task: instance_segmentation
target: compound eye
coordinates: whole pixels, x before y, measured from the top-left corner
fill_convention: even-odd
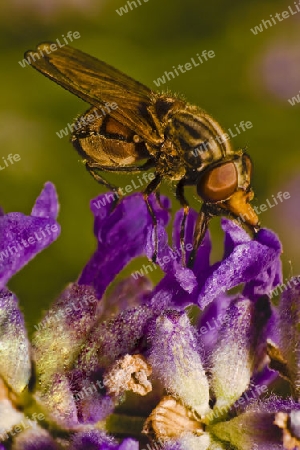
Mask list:
[[[203,176],[197,186],[197,191],[199,195],[204,199],[202,200],[212,203],[217,202],[225,200],[231,196],[236,190],[238,185],[238,176],[236,168],[233,162],[229,162],[224,164],[207,171]]]

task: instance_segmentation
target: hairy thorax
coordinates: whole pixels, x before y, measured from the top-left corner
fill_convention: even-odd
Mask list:
[[[172,181],[179,181],[185,176],[186,172],[186,168],[181,154],[177,150],[172,142],[167,139],[161,147],[161,152],[159,152],[156,166],[157,172],[161,174],[163,177],[168,179]]]

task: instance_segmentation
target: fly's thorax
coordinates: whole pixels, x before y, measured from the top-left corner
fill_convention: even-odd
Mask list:
[[[159,152],[157,156],[156,167],[156,172],[164,178],[173,181],[178,181],[184,178],[186,174],[186,166],[185,162],[180,153],[175,146],[172,141],[166,140],[161,147]]]
[[[72,142],[77,151],[89,162],[101,166],[122,166],[133,165],[138,161],[149,157],[149,153],[144,142],[131,130],[114,119],[108,114],[105,115],[103,111],[93,107],[75,121],[73,125]]]
[[[165,136],[171,139],[182,155],[186,163],[192,168],[201,171],[210,165],[227,158],[235,153],[229,141],[224,140],[224,131],[216,121],[206,113],[195,106],[187,105],[185,108],[175,112],[169,119],[165,132]]]
[[[165,94],[158,94],[154,93],[153,102],[148,108],[152,118],[152,120],[155,124],[157,129],[161,136],[163,136],[166,126],[169,120],[176,112],[181,110],[185,108],[186,102],[179,98],[173,95],[172,96]]]

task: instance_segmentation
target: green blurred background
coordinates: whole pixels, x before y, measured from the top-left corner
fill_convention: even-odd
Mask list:
[[[95,248],[95,242],[92,232],[93,223],[89,205],[90,199],[105,191],[87,174],[67,136],[60,140],[56,134],[89,106],[29,67],[22,68],[18,62],[23,59],[24,51],[35,48],[39,42],[59,39],[69,31],[78,31],[82,37],[74,42],[76,47],[107,62],[152,88],[157,89],[152,81],[179,64],[184,64],[203,50],[214,50],[215,58],[175,78],[162,87],[183,94],[188,101],[203,108],[219,121],[225,130],[243,121],[251,121],[254,127],[232,139],[236,148],[247,146],[254,163],[253,187],[256,195],[254,203],[257,207],[281,191],[290,191],[291,199],[259,215],[263,226],[271,228],[279,234],[284,246],[283,260],[285,277],[300,274],[300,255],[298,241],[300,178],[299,130],[300,105],[290,106],[288,99],[298,94],[300,87],[300,12],[255,35],[249,30],[274,15],[294,6],[294,2],[251,0],[211,1],[183,0],[140,0],[141,5],[120,17],[115,10],[127,4],[124,0],[32,0],[22,1],[13,0],[0,6],[1,36],[1,102],[0,161],[10,153],[18,153],[22,160],[0,172],[1,204],[5,211],[19,211],[29,214],[35,200],[47,180],[56,184],[61,207],[59,218],[62,228],[61,236],[53,245],[39,255],[10,281],[9,286],[18,295],[27,320],[34,324],[39,320],[42,310],[54,299],[67,283],[75,280]],[[217,219],[212,226],[215,241],[214,259],[221,254],[221,235]],[[135,176],[115,178],[114,183],[124,186]],[[194,192],[191,188],[188,197],[195,208],[200,209]],[[165,186],[163,192],[171,195],[174,188]],[[152,276],[156,281],[160,275],[157,270]],[[179,209],[173,198],[173,210]],[[138,262],[126,271],[139,267]]]

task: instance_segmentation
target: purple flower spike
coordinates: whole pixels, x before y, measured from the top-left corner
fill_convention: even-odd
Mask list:
[[[58,210],[58,205],[56,193],[54,186],[50,183],[46,183],[45,187],[34,205],[31,217],[18,212],[6,214],[0,217],[0,289],[2,289],[13,275],[17,272],[41,251],[49,246],[60,235],[60,225],[55,221]]]
[[[156,242],[152,219],[141,194],[135,194],[122,200],[113,210],[106,194],[94,200],[91,205],[95,218],[94,230],[98,247],[79,278],[79,282],[70,284],[62,293],[36,328],[31,347],[28,342],[22,316],[18,309],[16,298],[4,287],[0,293],[0,440],[4,440],[2,450],[55,450],[62,447],[68,450],[145,450],[151,447],[163,450],[226,450],[232,447],[238,450],[282,450],[297,424],[299,403],[277,397],[272,403],[264,398],[270,393],[264,384],[273,374],[266,370],[266,336],[274,319],[267,295],[281,279],[280,244],[276,236],[268,230],[261,230],[254,239],[232,221],[223,220],[225,247],[223,260],[210,266],[211,241],[208,231],[196,255],[193,269],[184,266],[180,238],[182,211],[176,214],[173,230],[173,248],[169,244],[166,228],[170,214],[151,196],[150,200],[157,218],[157,264],[166,274],[154,289],[142,270],[112,286],[115,277],[134,257],[154,255]],[[18,212],[0,216],[0,278],[2,285],[19,269],[57,237],[58,233],[46,233],[56,222],[58,207],[56,192],[52,184],[47,183],[28,217]],[[295,330],[289,334],[282,324],[279,328],[288,341],[282,348],[293,356],[283,355],[295,373],[293,384],[299,383],[297,347],[299,342],[297,305],[299,290],[286,297],[281,307],[282,316]],[[193,244],[193,236],[197,213],[191,210],[187,218],[184,238],[185,262],[189,257]],[[1,439],[1,433],[18,426],[27,416],[38,423],[32,429]],[[242,294],[228,296],[224,291],[245,282]],[[200,317],[196,303],[203,307],[210,304]],[[163,198],[164,207],[169,207],[168,200]],[[186,305],[193,305],[187,315]],[[35,240],[29,239],[34,232]]]

